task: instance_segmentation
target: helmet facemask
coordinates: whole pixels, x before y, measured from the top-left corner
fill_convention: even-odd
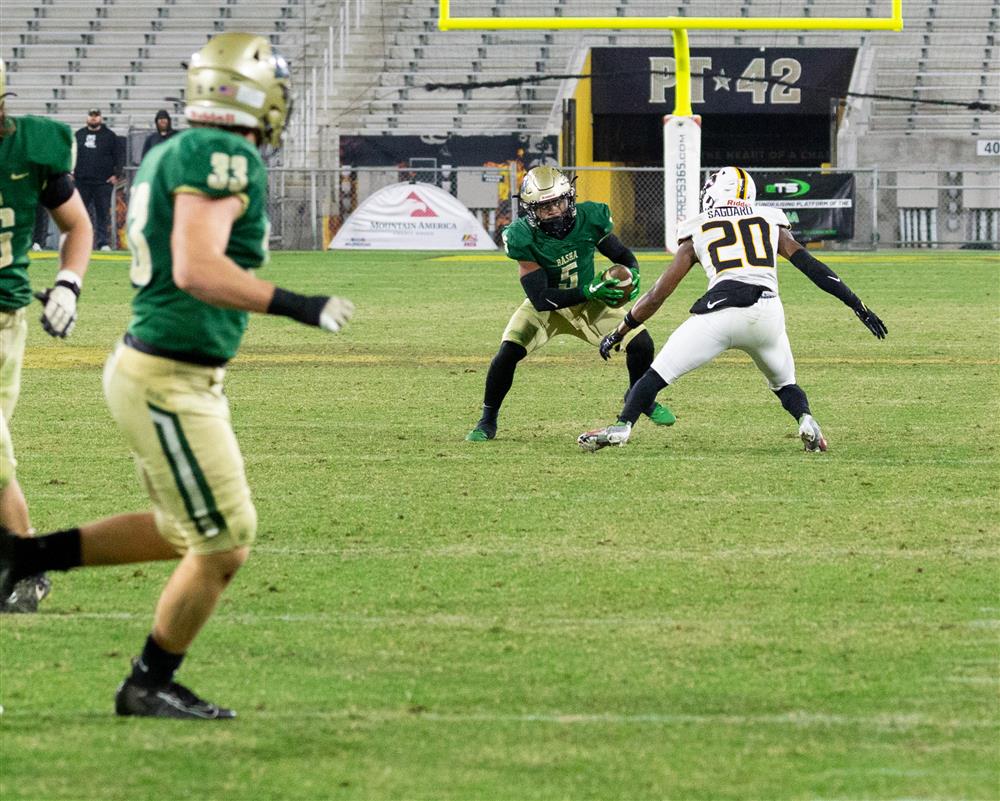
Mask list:
[[[575,178],[572,182],[561,172],[555,168],[542,166],[534,168],[528,172],[523,181],[519,198],[525,210],[525,215],[530,226],[558,239],[564,239],[575,225],[576,207]],[[545,216],[545,211],[554,207],[559,207],[561,212],[553,216]]]

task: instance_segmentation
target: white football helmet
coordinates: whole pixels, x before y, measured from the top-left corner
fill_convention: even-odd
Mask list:
[[[756,189],[754,181],[743,168],[729,166],[709,175],[701,191],[700,199],[701,211],[706,211],[717,206],[731,205],[729,201],[740,201],[752,203],[756,197]]]
[[[537,166],[528,171],[522,182],[519,199],[525,210],[525,215],[529,224],[549,235],[560,239],[564,238],[574,226],[576,215],[576,195],[574,185],[561,171],[549,166]],[[566,206],[560,216],[553,218],[541,219],[538,213],[539,208],[559,201],[566,198]]]

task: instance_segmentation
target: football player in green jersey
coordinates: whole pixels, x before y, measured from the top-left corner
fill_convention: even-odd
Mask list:
[[[152,511],[117,516],[31,540],[22,540],[0,533],[0,591],[23,574],[41,570],[181,558],[159,599],[150,635],[115,697],[116,714],[189,719],[227,719],[236,713],[199,698],[172,678],[187,650],[211,614],[224,589],[246,559],[256,534],[257,520],[222,386],[225,363],[236,354],[250,311],[281,315],[337,333],[353,315],[353,304],[339,297],[298,295],[252,275],[267,260],[266,171],[258,147],[279,145],[290,107],[289,68],[263,36],[225,32],[212,38],[192,59],[188,68],[185,116],[192,127],[149,152],[139,168],[132,189],[126,230],[133,259],[130,278],[138,288],[128,331],[105,365],[104,388],[109,408],[126,437],[151,501]]]
[[[623,302],[624,293],[616,280],[602,280],[603,272],[595,271],[595,250],[616,264],[627,266],[632,273],[629,300],[639,293],[639,266],[634,254],[614,235],[610,208],[603,203],[585,202],[577,203],[573,184],[562,172],[547,165],[531,169],[523,179],[519,200],[526,213],[502,232],[506,255],[519,263],[521,284],[527,297],[509,320],[498,351],[488,370],[481,418],[465,440],[486,441],[495,438],[499,409],[512,384],[517,363],[556,335],[569,334],[597,347],[604,335],[614,330],[624,317],[625,310],[608,305]],[[624,343],[630,386],[646,372],[653,360],[654,344],[646,328],[638,327]],[[669,409],[655,402],[647,411],[654,423],[671,426],[676,420]]]
[[[31,533],[27,504],[16,477],[16,465],[9,425],[20,391],[20,379],[27,332],[27,308],[33,297],[28,275],[29,253],[38,206],[45,206],[64,235],[59,255],[60,267],[52,287],[37,295],[43,304],[41,322],[44,330],[54,337],[67,337],[75,326],[77,302],[92,246],[92,226],[70,173],[74,166],[73,135],[66,125],[36,116],[6,116],[6,69],[0,59],[0,525],[24,537]],[[9,595],[0,596],[0,612],[33,612],[50,587],[47,579],[40,575],[23,578]]]

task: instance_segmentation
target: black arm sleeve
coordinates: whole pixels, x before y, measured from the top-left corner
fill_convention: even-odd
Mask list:
[[[826,292],[835,296],[852,309],[857,309],[863,305],[860,300],[848,286],[828,267],[809,253],[806,249],[802,248],[794,253],[789,260],[793,265],[807,276],[813,283]]]
[[[48,209],[56,209],[72,197],[75,187],[73,177],[67,172],[49,178],[39,197],[41,204]]]
[[[635,270],[638,270],[638,262],[634,254],[611,232],[596,245],[599,252],[615,264],[621,264]]]
[[[579,287],[568,289],[550,288],[547,284],[547,277],[543,268],[528,273],[520,279],[525,293],[535,309],[540,312],[550,311],[583,303],[586,299]]]

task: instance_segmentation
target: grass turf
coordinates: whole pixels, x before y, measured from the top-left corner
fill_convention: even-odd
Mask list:
[[[478,416],[485,372],[507,318],[521,298],[515,270],[503,258],[384,253],[280,254],[262,274],[300,292],[338,291],[359,305],[355,323],[335,338],[282,319],[256,317],[226,382],[261,521],[257,548],[194,647],[178,678],[241,713],[231,725],[114,719],[111,695],[144,637],[169,565],[140,565],[55,575],[55,590],[39,615],[0,619],[2,772],[0,798],[15,799],[990,799],[1000,797],[998,681],[998,266],[995,255],[952,253],[831,255],[828,262],[888,323],[889,339],[878,343],[846,309],[784,263],[780,278],[798,377],[831,444],[827,455],[804,455],[794,427],[746,356],[731,352],[660,394],[680,418],[670,430],[640,422],[628,447],[587,455],[573,443],[578,432],[614,419],[626,385],[623,357],[606,364],[586,345],[561,337],[520,365],[493,443],[463,442]],[[128,318],[127,263],[105,257],[94,260],[72,340],[54,343],[32,322],[14,434],[21,480],[40,531],[145,507],[126,449],[102,404],[99,367]],[[649,326],[658,347],[705,287],[692,274]],[[642,255],[646,288],[664,265],[662,256]],[[49,280],[55,262],[39,260],[32,268],[38,286]]]

